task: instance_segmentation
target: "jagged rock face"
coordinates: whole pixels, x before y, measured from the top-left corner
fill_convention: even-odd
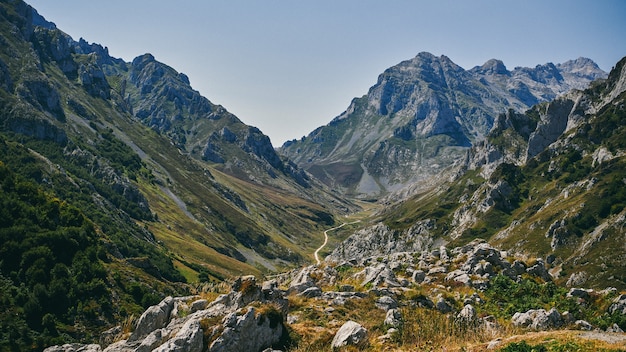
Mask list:
[[[429,249],[433,244],[433,240],[430,235],[430,231],[436,226],[435,220],[428,219],[417,222],[409,229],[401,233],[390,229],[385,225],[381,223],[363,229],[356,232],[340,244],[326,259],[328,261],[340,262],[357,258],[365,258],[382,255],[387,255],[400,252],[418,252]]]
[[[438,57],[428,53],[420,53],[414,58],[387,69],[364,97],[353,100],[348,109],[326,126],[320,127],[301,140],[288,142],[279,150],[328,184],[357,195],[380,195],[433,175],[463,158],[465,149],[483,139],[499,114],[511,109],[520,112],[539,102],[551,100],[573,88],[585,88],[592,80],[607,76],[590,59],[580,59],[556,65],[550,63],[532,68],[519,68],[509,71],[500,60],[490,60],[482,66],[466,71],[444,56]]]

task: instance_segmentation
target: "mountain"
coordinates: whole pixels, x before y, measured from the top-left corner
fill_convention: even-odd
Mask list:
[[[319,128],[300,140],[289,141],[280,148],[280,152],[330,186],[357,197],[378,197],[418,182],[428,183],[429,179],[463,158],[467,149],[484,138],[499,114],[511,109],[521,112],[540,102],[549,101],[571,89],[584,89],[590,82],[607,76],[593,61],[583,58],[556,65],[550,63],[532,68],[516,68],[510,72],[500,60],[490,60],[483,65],[466,70],[455,64],[446,56],[439,57],[423,52],[414,58],[387,69],[365,96],[353,100],[348,109],[325,126]]]
[[[551,276],[557,283],[571,287],[626,288],[625,263],[626,255],[625,238],[626,200],[624,176],[626,172],[626,57],[613,68],[606,80],[597,80],[585,91],[574,90],[551,101],[538,104],[523,113],[510,110],[498,116],[493,127],[484,140],[469,149],[464,161],[446,178],[440,177],[435,186],[399,200],[392,198],[367,227],[355,233],[333,251],[330,257],[336,261],[397,253],[430,250],[441,245],[460,246],[475,240],[484,240],[504,251],[528,258],[536,257],[547,265]]]
[[[147,53],[129,62],[110,56],[106,47],[71,38],[22,1],[0,2],[0,200],[2,204],[2,224],[0,234],[1,349],[27,345],[40,346],[56,339],[89,338],[88,334],[113,321],[126,318],[170,294],[187,294],[197,285],[209,285],[237,274],[258,274],[307,263],[323,240],[322,229],[335,224],[335,216],[358,209],[275,151],[267,136],[193,90],[187,77]]]

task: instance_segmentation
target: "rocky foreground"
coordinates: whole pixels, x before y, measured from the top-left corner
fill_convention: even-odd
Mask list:
[[[626,322],[626,296],[611,288],[600,291],[573,287],[558,301],[544,303],[543,307],[501,314],[514,304],[502,290],[502,297],[495,297],[497,286],[505,282],[510,285],[535,284],[543,290],[559,290],[552,282],[547,265],[541,258],[527,261],[511,257],[486,243],[475,241],[467,245],[449,250],[444,247],[430,251],[396,253],[392,255],[357,259],[311,266],[275,277],[258,285],[255,277],[247,276],[234,279],[229,291],[210,302],[200,296],[168,297],[145,311],[132,327],[117,326],[103,333],[98,344],[71,344],[46,348],[45,352],[76,351],[253,351],[296,350],[305,346],[310,350],[336,348],[351,345],[364,349],[425,347],[421,342],[412,340],[416,329],[438,328],[464,342],[451,342],[459,346],[470,341],[484,348],[495,349],[503,347],[502,338],[514,332],[562,329],[609,332],[617,343],[626,343],[626,335],[615,321]],[[556,306],[569,301],[572,311],[559,310]],[[416,322],[416,315],[426,318]]]

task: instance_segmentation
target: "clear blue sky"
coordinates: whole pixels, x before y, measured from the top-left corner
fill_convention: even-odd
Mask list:
[[[327,123],[347,108],[352,98],[365,94],[384,70],[423,51],[446,56],[467,70],[492,58],[501,59],[509,69],[519,66],[531,67],[549,62],[558,63],[583,56],[591,58],[607,71],[626,54],[626,0],[522,0],[436,0],[428,1],[406,0],[166,0],[119,0],[97,1],[73,0],[25,0],[50,21],[77,40],[81,37],[109,48],[110,55],[130,61],[136,56],[149,52],[159,60],[188,75],[193,87],[214,103],[222,105],[246,123],[260,128],[278,147],[286,140],[298,138]]]

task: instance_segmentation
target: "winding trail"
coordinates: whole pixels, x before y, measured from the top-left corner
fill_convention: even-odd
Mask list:
[[[324,236],[325,238],[323,244],[314,252],[314,256],[316,261],[318,265],[321,263],[319,257],[319,251],[323,249],[327,244],[328,240],[328,232],[331,231],[336,230],[346,225],[347,225],[358,223],[362,220],[356,220],[356,221],[348,223],[343,223],[340,225],[336,227],[324,231]]]

